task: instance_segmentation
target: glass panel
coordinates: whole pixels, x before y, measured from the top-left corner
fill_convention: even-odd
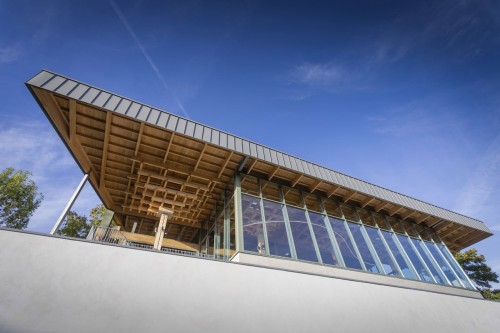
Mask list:
[[[446,245],[440,244],[436,244],[439,250],[447,260],[448,262],[451,266],[454,271],[460,279],[460,280],[467,288],[471,289],[475,289],[470,283],[459,265],[456,261],[451,255],[445,246]]]
[[[432,241],[432,237],[430,235],[428,231],[429,230],[424,228],[423,230],[419,231],[419,234],[421,238],[427,241]]]
[[[261,181],[261,185],[262,193],[263,198],[281,202],[281,198],[279,186],[277,184],[265,181]]]
[[[302,208],[303,206],[303,202],[301,192],[295,189],[294,189],[287,187],[283,187],[283,191],[286,205],[290,205],[297,206]]]
[[[331,216],[342,219],[342,215],[339,207],[336,201],[329,199],[327,199],[323,201],[323,203],[324,207],[328,215]]]
[[[379,228],[386,230],[390,230],[390,227],[386,221],[384,216],[380,214],[376,213],[372,213],[372,215],[377,224]]]
[[[376,225],[372,217],[370,212],[364,209],[358,209],[357,211],[358,215],[361,220],[363,224],[371,226],[376,226]]]
[[[346,204],[342,204],[341,206],[341,210],[343,214],[345,219],[348,220],[356,222],[358,222],[358,219],[356,214],[353,208],[350,206]]]
[[[394,232],[398,233],[403,234],[405,233],[403,228],[397,219],[396,219],[392,217],[387,217],[387,221],[390,225]]]
[[[258,180],[257,178],[246,175],[242,177],[241,184],[241,189],[242,193],[246,193],[258,196],[260,195],[259,190]]]
[[[412,223],[406,221],[400,220],[400,222],[403,226],[408,235],[414,237],[418,237],[418,235],[414,229]]]
[[[318,198],[314,195],[310,194],[306,194],[308,195],[305,195],[305,201],[308,211],[321,212],[321,209],[320,204]]]
[[[397,237],[417,272],[422,281],[430,282],[434,282],[429,273],[420,259],[414,250],[410,243],[410,238],[399,234],[397,234]]]
[[[263,200],[264,212],[266,226],[268,238],[269,248],[269,253],[272,255],[287,257],[291,257],[291,255],[286,228],[283,215],[282,205],[278,203],[266,200]]]
[[[234,197],[230,199],[229,206],[228,205],[229,213],[229,220],[230,218],[229,225],[229,241],[230,239],[229,246],[229,250],[228,254],[230,258],[236,251],[235,226],[235,218],[234,201]]]
[[[453,286],[459,287],[463,287],[462,286],[453,272],[450,266],[449,265],[439,252],[437,248],[435,247],[433,243],[428,242],[424,242],[425,245],[431,254],[434,258],[441,269]]]
[[[293,207],[287,206],[287,211],[294,242],[295,248],[297,255],[297,259],[318,262],[318,260],[313,243],[309,227],[305,215],[307,211]]]
[[[335,238],[340,249],[346,267],[357,269],[362,269],[362,267],[351,240],[346,230],[345,226],[345,222],[342,220],[330,217],[329,220],[332,228],[334,232]]]
[[[445,279],[438,270],[436,266],[423,247],[424,245],[422,241],[412,238],[411,239],[411,240],[422,258],[431,272],[437,283],[442,284],[446,284]]]
[[[321,257],[324,264],[336,265],[340,264],[332,245],[327,229],[325,225],[325,221],[324,216],[313,212],[309,212],[309,215],[312,226]]]
[[[260,198],[242,194],[242,207],[243,229],[243,236],[244,250],[265,254],[265,243],[261,213],[260,208]]]
[[[402,272],[404,277],[411,279],[417,280],[417,277],[415,275],[403,253],[401,253],[394,239],[393,238],[393,234],[389,232],[381,230],[381,232],[389,248],[396,260]]]
[[[389,253],[377,229],[369,227],[364,227],[382,264],[384,270],[387,275],[397,276],[401,276],[396,264]]]
[[[368,271],[377,273],[381,273],[372,254],[366,241],[362,234],[361,227],[363,227],[359,224],[353,223],[348,222],[347,224],[349,227],[352,235],[357,246],[365,266]]]

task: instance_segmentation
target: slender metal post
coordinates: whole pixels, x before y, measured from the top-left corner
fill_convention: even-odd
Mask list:
[[[67,204],[57,221],[50,232],[53,236],[59,228],[67,214],[73,205],[76,199],[80,193],[84,186],[89,176],[89,173],[85,173],[80,183],[70,199]]]

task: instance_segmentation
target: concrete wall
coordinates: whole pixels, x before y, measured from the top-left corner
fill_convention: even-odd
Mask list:
[[[472,298],[346,280],[246,265],[166,254],[0,229],[0,332],[254,332],[426,332],[498,332],[500,328],[500,304]]]

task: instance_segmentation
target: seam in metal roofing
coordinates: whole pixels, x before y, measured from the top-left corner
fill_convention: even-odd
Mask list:
[[[45,70],[27,81],[28,85],[46,90],[113,112],[121,114],[209,143],[242,153],[285,168],[308,175],[390,202],[400,205],[479,230],[492,234],[483,222],[410,197],[332,170],[279,151],[195,122],[109,92],[88,85]]]

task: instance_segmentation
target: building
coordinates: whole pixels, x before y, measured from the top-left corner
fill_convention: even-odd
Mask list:
[[[105,327],[110,331],[145,327],[153,330],[170,327],[178,331],[324,331],[333,325],[340,330],[409,331],[435,330],[446,331],[494,330],[499,324],[500,304],[485,301],[454,259],[452,254],[493,234],[483,222],[351,177],[269,148],[48,71],[42,71],[27,82],[27,86],[85,175],[78,189],[88,180],[110,212],[102,226],[92,230],[86,241],[76,241],[62,237],[5,231],[0,232],[3,244],[30,242],[45,249],[48,257],[39,258],[27,248],[17,255],[32,257],[35,272],[51,283],[54,300],[47,311],[28,309],[24,323],[36,323],[42,317],[41,328],[55,331],[70,327],[79,318],[82,331]],[[85,307],[92,295],[100,300],[110,290],[115,303],[104,297],[104,303],[96,302],[100,315],[96,317]],[[74,275],[84,288],[71,293],[76,305],[64,294],[72,286],[61,276]],[[100,277],[81,282],[76,272],[87,270]],[[56,324],[52,321],[59,310],[67,315]],[[11,328],[22,321],[15,316],[6,321]],[[81,260],[79,267],[68,257],[70,253]],[[21,300],[34,299],[28,290]],[[14,304],[23,303],[7,292]],[[128,304],[138,304],[135,314]],[[3,278],[14,280],[12,271]],[[83,311],[81,316],[74,317],[76,310]],[[20,279],[30,286],[34,281]],[[64,212],[52,232],[60,225]],[[101,314],[110,313],[114,320]]]

